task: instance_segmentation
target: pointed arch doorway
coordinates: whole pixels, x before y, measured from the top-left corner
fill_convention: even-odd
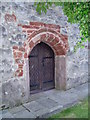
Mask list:
[[[55,68],[54,54],[53,50],[48,45],[43,42],[41,42],[35,46],[31,52],[29,56],[29,73],[30,79],[29,77],[30,81],[30,92],[31,94],[39,92],[44,91],[51,89],[55,87],[55,80],[54,78],[55,74],[54,76]]]

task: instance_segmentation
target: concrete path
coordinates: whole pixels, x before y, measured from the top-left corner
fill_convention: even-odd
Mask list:
[[[1,117],[4,118],[39,118],[37,117],[43,118],[41,117],[46,118],[55,113],[59,112],[64,109],[68,107],[72,107],[71,106],[76,104],[77,103],[81,100],[87,97],[88,95],[88,83],[85,83],[85,84],[78,86],[74,88],[70,89],[66,91],[61,91],[53,89],[51,90],[40,93],[35,94],[31,96],[30,101],[29,103],[23,104],[24,105],[17,107],[13,107],[15,108],[11,109],[0,111],[0,119]]]

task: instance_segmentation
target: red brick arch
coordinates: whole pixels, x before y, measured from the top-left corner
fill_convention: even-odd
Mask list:
[[[34,46],[42,41],[43,42],[44,42],[50,46],[53,50],[56,55],[65,55],[68,48],[67,40],[67,36],[60,35],[59,33],[54,30],[45,28],[42,28],[34,32],[30,35],[29,34],[28,39],[29,40],[25,41],[24,45],[26,49],[26,53],[24,54],[28,53],[26,54],[29,55],[31,50],[34,48],[32,47],[36,47]]]
[[[23,69],[24,61],[30,54],[30,53],[32,50],[38,43],[43,42],[49,45],[53,50],[56,56],[65,55],[67,53],[68,47],[68,37],[65,35],[60,34],[60,27],[59,25],[47,24],[39,22],[30,22],[30,25],[18,25],[21,26],[24,33],[25,31],[28,36],[27,40],[24,43],[22,47],[14,46],[13,47],[13,53],[15,60],[16,64],[18,64],[18,68],[16,72],[15,73],[16,76],[23,76]]]

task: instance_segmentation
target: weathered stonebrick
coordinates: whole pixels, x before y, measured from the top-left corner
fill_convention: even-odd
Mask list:
[[[40,28],[41,27],[37,26],[30,25],[30,29],[36,30]]]
[[[55,45],[59,42],[59,39],[57,38],[53,39],[55,40],[50,41],[50,44],[54,46]]]
[[[17,50],[18,48],[18,46],[12,46],[14,47],[12,48]]]
[[[40,27],[45,25],[45,23],[39,22],[30,22],[30,25],[39,26],[40,26]]]
[[[58,56],[59,55],[65,55],[65,53],[63,49],[60,50],[56,52]]]
[[[54,39],[55,37],[55,35],[51,34],[49,34],[49,38]]]
[[[45,24],[45,27],[56,29],[60,29],[60,26],[59,25],[49,24]]]
[[[15,73],[15,77],[16,76],[20,77],[23,76],[23,70],[18,69]]]
[[[27,33],[31,33],[35,31],[35,29],[33,30],[27,30]]]
[[[23,64],[18,64],[18,68],[21,69],[23,68]]]
[[[20,71],[18,68],[15,73],[15,76],[19,76],[18,75]]]
[[[23,52],[25,52],[25,48],[23,47],[19,47],[19,50]]]
[[[25,48],[26,44],[24,41],[24,46]]]
[[[55,48],[58,50],[62,49],[62,47],[60,43],[59,43],[55,45]]]
[[[24,58],[28,58],[28,56],[26,52],[24,55]]]
[[[42,34],[41,36],[41,40],[44,40],[46,38],[46,34]]]
[[[56,45],[57,42],[55,40],[51,42],[50,41],[50,45],[52,45],[52,46]]]
[[[18,75],[18,77],[24,76],[23,75],[23,70],[21,70]]]
[[[24,60],[19,59],[15,59],[15,62],[18,64],[24,64]]]
[[[34,45],[33,41],[32,40],[29,44],[29,46],[31,49]]]
[[[26,28],[26,29],[31,27],[28,25],[20,25],[18,25],[23,27],[21,28]]]

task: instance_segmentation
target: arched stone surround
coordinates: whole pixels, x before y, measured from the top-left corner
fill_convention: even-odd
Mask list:
[[[60,27],[59,25],[47,24],[39,22],[30,22],[30,24],[28,25],[22,25],[20,24],[18,25],[22,27],[22,31],[26,33],[28,37],[26,41],[24,42],[23,46],[19,47],[20,46],[13,46],[13,53],[15,61],[15,64],[19,65],[15,73],[15,76],[19,77],[23,77],[25,79],[26,83],[27,90],[28,92],[26,93],[30,94],[30,79],[29,72],[28,57],[30,54],[30,53],[32,50],[38,43],[43,42],[47,44],[53,49],[55,56],[55,88],[58,89],[66,89],[66,54],[68,50],[68,37],[65,35],[60,34]]]

